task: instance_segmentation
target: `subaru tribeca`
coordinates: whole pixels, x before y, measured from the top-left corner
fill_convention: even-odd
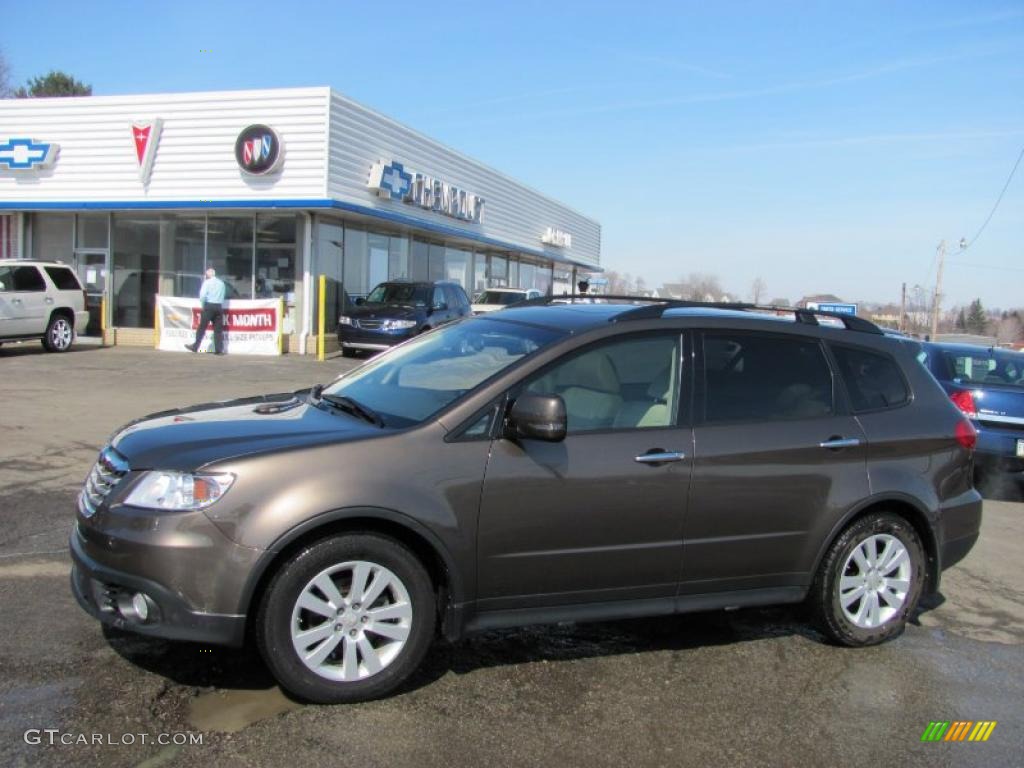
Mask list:
[[[154,414],[119,430],[102,452],[80,495],[71,543],[73,592],[84,609],[107,625],[159,637],[238,645],[251,636],[283,688],[313,702],[350,702],[389,694],[417,668],[437,632],[452,640],[472,631],[548,622],[587,621],[807,601],[824,635],[843,646],[868,646],[899,635],[923,593],[937,591],[941,572],[965,556],[980,534],[981,500],[971,483],[975,430],[917,359],[918,343],[885,336],[869,322],[797,309],[784,316],[744,305],[704,306],[671,301],[584,299],[543,299],[449,325],[401,345],[322,387]]]

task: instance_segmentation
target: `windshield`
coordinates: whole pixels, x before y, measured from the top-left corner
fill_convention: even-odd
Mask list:
[[[377,413],[387,427],[404,427],[421,423],[491,377],[561,337],[560,331],[488,319],[477,318],[452,324],[419,337],[384,354],[339,379],[324,390],[325,394],[349,397]]]
[[[525,300],[525,292],[493,291],[484,291],[476,297],[476,303],[480,304],[503,305],[507,305]]]
[[[410,284],[385,284],[377,285],[366,298],[366,303],[415,305],[420,306],[426,306],[428,299],[428,290],[426,286]]]

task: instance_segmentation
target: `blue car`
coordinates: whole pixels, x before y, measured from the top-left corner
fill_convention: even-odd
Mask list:
[[[1001,349],[967,345],[925,342],[922,346],[922,361],[944,388],[954,402],[972,421],[978,432],[976,455],[976,469],[981,476],[993,472],[1024,473],[1024,353]]]

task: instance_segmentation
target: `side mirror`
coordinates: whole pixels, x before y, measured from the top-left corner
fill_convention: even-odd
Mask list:
[[[553,442],[559,442],[565,438],[567,427],[567,420],[565,404],[562,398],[557,395],[522,394],[514,402],[509,413],[508,422],[513,434],[518,437]]]
[[[360,297],[355,299],[355,305],[357,306],[361,306],[365,304],[365,298]]]

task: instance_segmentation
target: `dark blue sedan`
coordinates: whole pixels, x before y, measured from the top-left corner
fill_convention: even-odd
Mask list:
[[[923,361],[950,396],[952,400],[972,421],[978,431],[976,467],[982,475],[990,471],[1024,473],[1024,353],[995,348],[945,343],[924,343],[922,349]]]

